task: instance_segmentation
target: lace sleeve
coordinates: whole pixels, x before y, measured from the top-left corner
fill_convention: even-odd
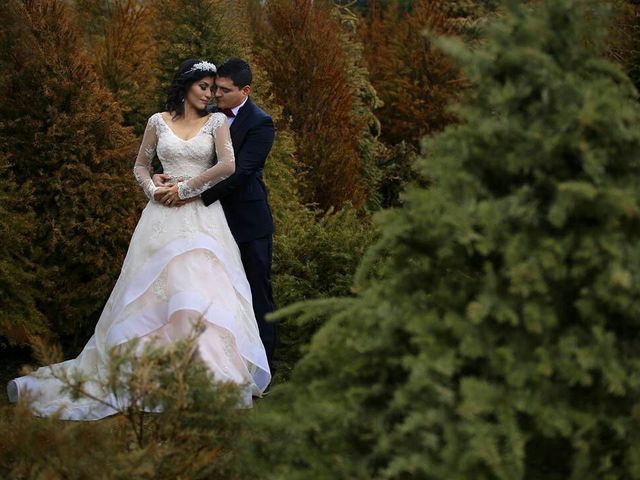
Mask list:
[[[235,158],[229,128],[224,114],[214,113],[212,114],[218,117],[214,119],[213,134],[217,160],[216,164],[201,174],[186,181],[178,183],[178,195],[180,199],[187,199],[199,195],[206,190],[233,174],[235,170]]]
[[[149,118],[135,163],[133,171],[136,179],[150,201],[154,201],[154,193],[157,188],[153,183],[149,170],[153,158],[155,154],[157,142],[156,122],[155,115]]]

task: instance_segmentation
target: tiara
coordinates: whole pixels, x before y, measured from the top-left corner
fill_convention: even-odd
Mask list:
[[[190,73],[196,71],[196,70],[203,71],[210,71],[214,73],[218,72],[216,66],[212,63],[206,61],[202,61],[193,65],[190,70],[185,73]]]

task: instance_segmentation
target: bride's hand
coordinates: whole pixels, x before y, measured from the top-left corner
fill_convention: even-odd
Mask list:
[[[162,199],[167,192],[169,191],[169,187],[167,186],[163,186],[156,188],[153,194],[154,198],[154,200],[158,203],[162,203]]]
[[[174,184],[169,187],[161,187],[156,190],[156,194],[160,190],[162,190],[162,194],[160,196],[160,202],[164,205],[170,207],[175,206],[177,202],[180,202],[180,198],[178,196],[178,184]]]

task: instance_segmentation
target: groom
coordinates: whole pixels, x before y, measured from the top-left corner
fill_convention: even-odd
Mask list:
[[[273,219],[267,197],[267,191],[263,178],[263,169],[274,140],[275,133],[272,118],[250,100],[252,73],[248,63],[239,58],[231,58],[218,67],[215,83],[216,107],[210,107],[211,111],[218,111],[226,114],[234,150],[236,167],[234,174],[202,193],[201,197],[206,207],[220,199],[230,229],[239,248],[243,265],[250,285],[254,311],[262,340],[273,374],[273,355],[276,339],[276,327],[274,323],[266,322],[264,316],[275,310],[272,294],[271,279]],[[156,175],[153,181],[158,185],[165,179]]]

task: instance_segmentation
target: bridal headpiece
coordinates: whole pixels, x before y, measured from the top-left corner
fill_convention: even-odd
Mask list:
[[[199,71],[203,71],[215,73],[217,72],[217,70],[216,66],[212,63],[206,61],[202,61],[193,65],[190,70],[189,70],[185,73],[191,73],[198,70]]]

